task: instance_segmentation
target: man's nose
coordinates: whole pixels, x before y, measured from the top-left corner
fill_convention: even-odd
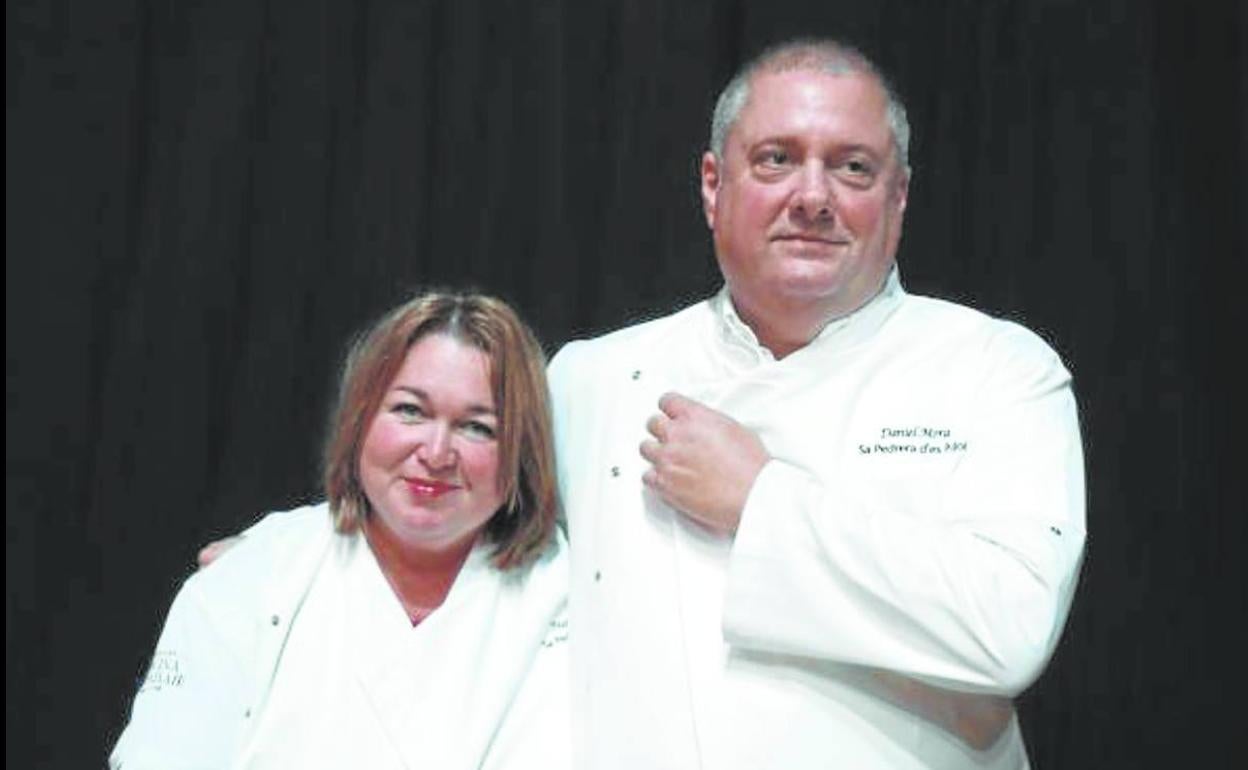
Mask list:
[[[798,181],[799,186],[794,197],[794,205],[796,210],[810,219],[827,219],[833,215],[833,196],[832,187],[827,175],[827,170],[822,163],[813,161],[803,165]]]
[[[453,436],[451,426],[442,424],[430,424],[430,429],[421,444],[417,445],[417,457],[427,466],[431,469],[445,469],[454,465],[457,459],[457,455],[452,442]]]

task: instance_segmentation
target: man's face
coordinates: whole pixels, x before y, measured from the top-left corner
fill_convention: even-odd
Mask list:
[[[900,236],[908,179],[901,167],[886,118],[886,97],[872,77],[852,72],[837,75],[801,70],[757,75],[750,84],[749,96],[726,140],[722,160],[708,152],[702,159],[701,176],[704,211],[713,235],[718,261],[739,313],[752,325],[775,326],[792,314],[829,320],[855,311],[877,292],[892,264]]]

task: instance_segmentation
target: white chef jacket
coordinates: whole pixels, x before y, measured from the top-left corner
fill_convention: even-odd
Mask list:
[[[567,699],[566,545],[557,542],[538,563],[518,573],[502,573],[489,563],[490,546],[478,545],[469,556],[442,606],[413,628],[361,534],[336,534],[326,504],[266,516],[212,566],[191,575],[176,597],[127,726],[109,760],[113,769],[184,768],[567,768],[570,763]]]
[[[979,708],[992,696],[1014,696],[1037,678],[1060,636],[1077,578],[1085,535],[1082,451],[1069,374],[1055,353],[1031,331],[958,305],[906,294],[894,269],[879,295],[860,310],[829,325],[807,346],[777,362],[737,317],[726,293],[663,318],[562,348],[550,366],[558,452],[572,548],[573,738],[578,768],[1020,768],[1028,764],[1016,718],[996,741],[974,749],[941,714],[959,705]],[[698,399],[756,431],[772,456],[752,486],[735,539],[714,536],[668,508],[640,482],[646,464],[637,451],[660,396],[669,390]]]

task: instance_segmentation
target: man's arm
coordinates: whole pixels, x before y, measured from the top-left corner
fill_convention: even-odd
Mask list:
[[[1082,459],[1076,412],[1067,374],[1054,354],[1030,334],[1011,332],[1005,346],[1012,349],[977,396],[977,418],[969,449],[949,476],[917,510],[884,510],[855,497],[862,479],[815,476],[782,460],[770,459],[750,484],[748,497],[738,516],[687,509],[688,501],[701,499],[702,489],[732,489],[734,484],[704,472],[697,485],[681,486],[679,473],[664,476],[673,490],[655,486],[670,504],[720,532],[736,532],[729,568],[724,624],[726,639],[736,646],[830,659],[881,672],[877,682],[886,697],[927,706],[914,709],[945,725],[976,715],[1009,714],[1007,700],[1030,684],[1044,667],[1060,635],[1076,581],[1084,535]],[[721,430],[714,441],[701,440],[699,468],[730,468],[732,456],[750,452],[748,442],[735,435],[745,429],[720,417]],[[669,444],[658,436],[643,450],[658,472]],[[973,745],[992,732],[970,729],[966,740]],[[672,432],[661,418],[657,430]]]
[[[1031,684],[1045,665],[1059,637],[1075,587],[1084,539],[1083,463],[1077,416],[1068,373],[1050,350],[1034,336],[1019,330],[1000,335],[989,378],[975,395],[977,412],[966,450],[948,477],[912,510],[889,511],[859,500],[854,491],[863,482],[850,478],[817,478],[793,465],[773,460],[766,465],[751,489],[730,559],[725,611],[725,635],[734,644],[817,656],[889,670],[952,689],[1013,696]]]

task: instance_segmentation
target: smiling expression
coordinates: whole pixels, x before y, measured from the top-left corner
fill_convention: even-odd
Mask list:
[[[498,481],[499,457],[499,419],[492,394],[489,359],[484,352],[444,334],[435,333],[422,337],[408,349],[401,368],[385,392],[363,440],[359,462],[359,477],[377,525],[410,551],[442,553],[468,546],[503,503]]]
[[[748,99],[728,135],[722,159],[708,152],[702,160],[702,192],[706,219],[713,232],[718,261],[737,308],[746,321],[769,321],[794,313],[817,316],[826,321],[855,311],[878,291],[893,262],[901,231],[908,177],[900,166],[886,117],[886,95],[872,76],[850,71],[840,74],[800,70],[761,73],[752,78]]]

